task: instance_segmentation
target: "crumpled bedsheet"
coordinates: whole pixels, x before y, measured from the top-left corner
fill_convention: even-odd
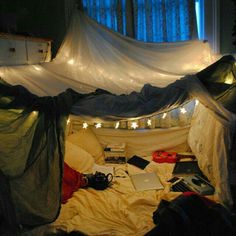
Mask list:
[[[107,189],[102,191],[98,191],[91,188],[83,189],[79,189],[67,203],[62,206],[60,214],[57,220],[50,226],[68,232],[75,231],[79,231],[87,235],[97,235],[134,236],[143,236],[155,226],[152,219],[152,215],[155,210],[162,199],[168,200],[172,200],[180,194],[180,193],[169,192],[170,186],[166,181],[171,178],[172,169],[174,165],[165,163],[159,164],[152,162],[143,170],[130,165],[115,165],[115,176],[120,176],[114,178],[112,186]],[[137,192],[133,186],[129,176],[131,174],[146,172],[156,172],[160,178],[164,186],[164,190],[150,190]],[[125,171],[126,171],[130,174],[128,175]]]

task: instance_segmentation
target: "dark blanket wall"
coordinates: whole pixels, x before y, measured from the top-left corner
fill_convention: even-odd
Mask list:
[[[2,174],[0,176],[0,182],[5,184],[6,190],[9,189],[10,193],[4,190],[0,191],[0,214],[9,223],[15,222],[27,226],[33,226],[48,223],[55,220],[59,212],[61,201],[61,187],[62,171],[64,152],[64,144],[66,121],[72,104],[79,99],[79,95],[71,90],[69,90],[55,97],[38,97],[32,94],[20,86],[11,86],[1,81],[0,84],[0,169]],[[6,210],[5,206],[9,206]],[[11,205],[12,201],[13,207]]]
[[[226,55],[228,56],[224,56],[219,60],[205,69],[196,74],[197,76],[207,89],[212,96],[227,109],[232,112],[236,114],[236,71],[235,58],[230,55]]]

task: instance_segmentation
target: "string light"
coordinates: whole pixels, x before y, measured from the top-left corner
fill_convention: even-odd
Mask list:
[[[195,102],[196,107],[199,103],[199,100],[196,99]]]
[[[67,121],[67,126],[70,122],[70,118],[68,118]]]
[[[37,66],[33,66],[35,70],[39,71],[43,70],[41,68]]]
[[[120,125],[120,123],[118,122],[116,122],[115,127],[115,129],[118,129]]]
[[[102,124],[101,126],[101,123],[96,123],[98,124],[95,124],[96,129],[101,128]]]
[[[226,77],[226,78],[224,83],[227,84],[233,84],[233,79],[234,81],[233,76],[230,76]]]
[[[151,119],[148,119],[147,121],[147,125],[150,126],[152,125]]]
[[[165,119],[167,115],[167,113],[164,113],[162,117],[162,119]]]
[[[181,113],[184,114],[187,112],[185,108],[180,108]]]
[[[74,59],[70,59],[67,63],[71,65],[75,64],[74,63]]]
[[[83,129],[87,129],[88,127],[88,123],[84,122],[83,125]]]
[[[157,115],[153,115],[149,117],[146,117],[145,119],[141,118],[142,119],[137,119],[134,121],[125,121],[120,122],[120,121],[115,122],[109,126],[105,125],[105,127],[112,127],[116,129],[123,128],[127,127],[127,122],[131,125],[130,126],[128,125],[131,129],[143,128],[148,127],[146,126],[156,128],[155,127],[155,119],[159,116]],[[186,108],[182,107],[179,107],[180,113],[184,114],[188,112],[187,111]],[[94,123],[95,129],[102,128],[102,123]],[[84,122],[82,124],[82,128],[85,129],[87,129],[89,125],[88,123]],[[167,117],[168,113],[166,112],[165,112],[161,114],[161,118],[164,119]],[[199,100],[195,99],[195,105],[197,105],[199,104]],[[71,123],[70,122],[69,118],[67,121],[67,124]],[[123,122],[126,122],[124,125],[126,126],[124,127],[123,126]],[[145,124],[145,120],[146,118],[146,125]],[[154,125],[153,123],[154,121]]]
[[[37,111],[33,111],[33,115],[37,115],[38,112]]]
[[[137,122],[131,122],[131,128],[135,129],[139,127],[138,126]]]

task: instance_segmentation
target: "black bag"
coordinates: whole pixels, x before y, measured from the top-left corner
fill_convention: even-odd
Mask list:
[[[236,234],[233,229],[232,218],[230,212],[226,208],[221,205],[216,203],[196,194],[188,195],[183,194],[178,197],[172,201],[169,202],[164,200],[161,201],[157,209],[153,214],[153,221],[157,226],[152,230],[145,236],[177,236],[175,235],[182,236],[223,236],[232,236]]]

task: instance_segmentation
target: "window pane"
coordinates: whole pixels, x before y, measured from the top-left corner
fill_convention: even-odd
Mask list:
[[[128,0],[83,0],[83,5],[86,13],[91,17],[100,23],[114,30],[118,31],[126,36],[126,17],[133,17],[134,23],[135,39],[148,42],[172,42],[192,39],[192,35],[194,20],[191,20],[195,17],[190,14],[195,14],[193,1],[204,1],[202,0],[133,0],[133,15],[126,11],[126,4]]]

